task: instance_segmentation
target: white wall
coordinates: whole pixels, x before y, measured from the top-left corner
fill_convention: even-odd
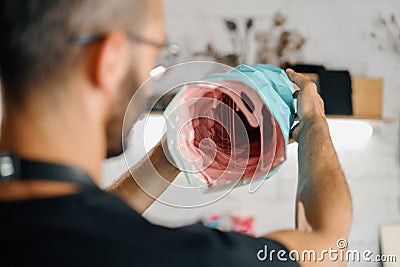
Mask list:
[[[348,68],[353,75],[361,76],[382,77],[384,81],[384,116],[397,119],[394,123],[372,122],[375,134],[362,146],[349,151],[345,149],[338,152],[350,186],[354,203],[354,222],[350,239],[350,247],[361,249],[370,249],[378,254],[378,226],[384,222],[400,221],[399,121],[400,105],[400,52],[395,52],[385,29],[379,22],[380,15],[388,18],[394,12],[400,18],[400,0],[337,0],[333,1],[321,0],[248,0],[244,1],[234,0],[165,0],[167,20],[167,31],[169,39],[185,47],[184,56],[189,60],[189,55],[204,48],[207,42],[213,41],[220,51],[227,51],[231,49],[230,39],[223,23],[224,18],[243,18],[254,17],[256,28],[264,28],[271,24],[272,17],[278,10],[289,18],[286,27],[300,32],[308,39],[304,49],[304,57],[308,63],[320,63],[330,68]],[[293,226],[294,196],[297,176],[296,147],[291,146],[288,160],[280,171],[263,185],[256,194],[248,194],[247,188],[239,188],[217,203],[200,209],[179,209],[166,206],[158,203],[149,209],[146,215],[150,220],[167,225],[179,225],[187,223],[212,212],[227,213],[237,210],[248,210],[256,215],[256,228],[259,233]],[[124,170],[124,166],[118,159],[105,163],[104,176],[110,177]],[[373,30],[381,41],[374,40],[369,36]],[[353,264],[349,266],[366,266],[366,263]],[[195,195],[189,196],[178,196],[174,197],[201,197]],[[383,50],[378,49],[379,44],[383,45]],[[166,195],[174,193],[167,191]],[[380,266],[372,264],[367,266]]]
[[[165,0],[167,20],[167,32],[170,40],[183,45],[186,60],[195,52],[203,50],[208,42],[213,42],[220,51],[231,51],[232,47],[231,40],[223,22],[223,18],[232,18],[242,22],[249,17],[255,18],[255,29],[267,29],[272,23],[272,17],[278,11],[287,16],[288,20],[285,27],[290,30],[296,30],[306,37],[307,42],[304,48],[304,57],[308,63],[320,63],[331,68],[345,68],[350,70],[353,75],[381,77],[385,79],[385,114],[398,117],[399,109],[390,104],[390,99],[400,99],[400,80],[395,78],[400,70],[400,52],[394,53],[387,30],[378,22],[382,16],[388,18],[394,12],[400,19],[400,2],[396,0],[337,0],[333,1],[323,0],[283,0],[279,1],[263,0],[249,0],[245,1],[233,0],[198,1],[192,0]],[[376,33],[381,42],[370,37],[371,32]],[[384,51],[378,50],[378,43],[384,47]]]

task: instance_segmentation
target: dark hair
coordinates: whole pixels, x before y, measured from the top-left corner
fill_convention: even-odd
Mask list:
[[[72,36],[79,33],[92,33],[105,32],[111,29],[128,29],[138,25],[143,12],[138,12],[139,6],[143,0],[0,0],[0,75],[4,101],[21,102],[27,93],[27,88],[47,82],[56,80],[67,74],[79,57],[81,48],[70,43]]]

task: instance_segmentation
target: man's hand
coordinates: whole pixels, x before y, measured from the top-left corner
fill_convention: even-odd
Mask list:
[[[292,132],[292,138],[296,141],[298,141],[299,134],[303,124],[307,124],[316,122],[319,123],[324,123],[326,120],[324,110],[324,103],[322,99],[318,93],[316,84],[310,80],[305,76],[290,69],[288,69],[287,73],[289,77],[292,81],[296,90],[293,95],[297,100],[297,117],[299,120],[299,124],[295,126]]]
[[[129,205],[139,213],[142,214],[167,188],[173,181],[180,172],[171,162],[171,156],[169,155],[165,135],[159,143],[145,156],[134,166],[120,177],[116,182],[106,189],[108,192],[116,194],[124,200]]]
[[[349,189],[343,173],[330,137],[329,130],[325,117],[323,102],[318,94],[315,84],[303,75],[288,69],[287,73],[289,77],[296,85],[297,92],[299,125],[294,130],[292,137],[299,143],[298,154],[298,184],[296,202],[296,230],[285,230],[271,233],[265,236],[284,244],[289,250],[294,249],[301,253],[305,250],[314,250],[318,257],[324,254],[320,254],[329,248],[338,249],[337,244],[339,239],[347,239],[350,229],[352,213],[352,204]],[[332,261],[325,255],[324,261],[315,262],[307,260],[300,260],[301,266],[345,266],[347,262],[339,261]]]

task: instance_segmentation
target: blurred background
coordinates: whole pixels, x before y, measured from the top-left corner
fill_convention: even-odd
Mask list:
[[[166,27],[169,40],[180,45],[182,52],[179,58],[180,62],[199,60],[215,61],[234,66],[239,63],[253,64],[258,63],[267,63],[285,67],[289,65],[302,71],[318,82],[320,91],[328,105],[329,122],[333,139],[352,193],[354,209],[354,220],[349,240],[350,249],[369,250],[377,254],[381,250],[397,253],[400,262],[400,246],[394,239],[400,240],[400,157],[399,153],[400,79],[400,1],[396,0],[322,0],[249,0],[245,1],[233,0],[165,0],[166,16]],[[222,217],[238,213],[253,217],[255,235],[275,230],[294,227],[294,203],[297,175],[297,144],[291,144],[288,148],[288,158],[279,172],[265,182],[257,192],[250,194],[247,187],[237,188],[215,203],[199,208],[176,208],[156,202],[145,214],[146,218],[155,223],[172,227],[188,224],[211,216]],[[103,169],[103,186],[107,186],[127,169],[123,157],[106,160]],[[146,151],[135,148],[135,142],[140,142],[144,137],[140,133],[144,126],[144,122],[138,122],[127,153],[139,160]],[[153,134],[145,136],[147,143],[154,144],[162,134],[162,117],[155,115],[148,125]],[[202,193],[187,195],[175,194],[172,189],[163,193],[171,198],[202,198]],[[155,85],[155,94],[162,94],[167,90],[166,81],[160,80]],[[349,266],[380,266],[380,263],[349,263]],[[210,69],[200,70],[199,75],[208,74]],[[340,93],[332,93],[332,85],[336,86]],[[185,178],[180,176],[176,182],[182,182]]]

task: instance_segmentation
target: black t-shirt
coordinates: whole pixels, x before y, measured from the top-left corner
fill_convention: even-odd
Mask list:
[[[285,251],[288,258],[288,252],[281,244],[265,238],[253,238],[236,233],[228,233],[206,228],[200,223],[185,227],[177,228],[167,228],[151,224],[115,196],[106,193],[97,188],[83,188],[79,193],[68,196],[12,202],[0,202],[0,266],[7,266],[159,266],[247,266],[300,266],[295,262],[278,260],[275,252],[273,262],[268,258],[260,261],[256,255],[260,250],[264,250],[258,254],[264,258],[265,249],[276,252],[280,250]]]

